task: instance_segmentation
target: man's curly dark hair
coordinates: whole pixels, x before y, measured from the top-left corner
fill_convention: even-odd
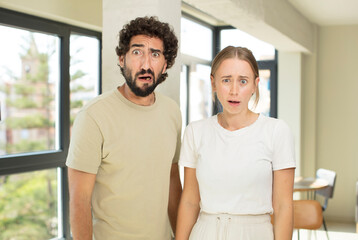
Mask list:
[[[130,46],[129,45],[132,37],[138,35],[145,35],[151,37],[157,37],[163,41],[164,49],[164,56],[166,60],[167,65],[167,69],[173,66],[177,55],[178,47],[178,40],[173,30],[168,23],[164,23],[159,21],[157,17],[153,16],[149,17],[139,17],[131,21],[123,27],[119,34],[119,43],[116,48],[116,52],[118,56],[122,56],[126,54],[129,50]],[[164,73],[165,77],[166,79],[167,74],[168,73]]]

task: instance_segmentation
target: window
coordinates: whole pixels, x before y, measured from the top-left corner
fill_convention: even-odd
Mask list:
[[[181,89],[180,94],[181,108],[183,119],[183,129],[190,122],[210,117],[212,114],[212,104],[210,74],[210,66],[213,55],[213,38],[214,34],[213,27],[198,20],[185,15],[181,20],[181,55],[183,64],[181,74]]]
[[[213,34],[212,30],[208,27],[204,25],[182,16],[181,21],[181,53],[200,58],[206,60],[211,61],[212,57],[212,44]]]
[[[0,86],[0,200],[0,239],[71,239],[69,226],[68,207],[67,173],[65,167],[70,135],[70,127],[77,111],[90,99],[100,93],[100,65],[101,33],[31,16],[0,8]]]
[[[59,150],[59,120],[57,115],[59,103],[59,57],[59,37],[52,35],[0,25],[0,51],[3,55],[0,58],[0,78],[2,110],[3,123],[0,126],[0,133],[3,144],[0,147],[0,156],[24,153]]]

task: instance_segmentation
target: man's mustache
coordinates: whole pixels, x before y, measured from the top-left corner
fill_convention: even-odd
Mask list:
[[[154,79],[154,74],[152,70],[150,69],[144,70],[146,69],[142,69],[141,71],[136,73],[135,77],[138,77],[140,75],[147,74],[151,74],[153,77]]]

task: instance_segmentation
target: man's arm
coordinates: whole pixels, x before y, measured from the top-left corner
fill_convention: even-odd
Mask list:
[[[169,219],[174,233],[175,235],[176,229],[176,224],[178,209],[180,199],[182,191],[182,188],[179,175],[179,170],[178,165],[177,163],[173,163],[171,168],[170,179],[169,200],[168,209]]]
[[[92,194],[96,176],[95,174],[88,173],[80,171],[70,168],[68,168],[69,187],[70,201],[70,221],[73,238],[75,240],[92,240],[92,225],[91,202]]]

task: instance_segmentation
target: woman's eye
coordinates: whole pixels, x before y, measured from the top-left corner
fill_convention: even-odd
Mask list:
[[[241,84],[246,84],[247,82],[247,80],[243,79],[241,80],[240,81]]]

